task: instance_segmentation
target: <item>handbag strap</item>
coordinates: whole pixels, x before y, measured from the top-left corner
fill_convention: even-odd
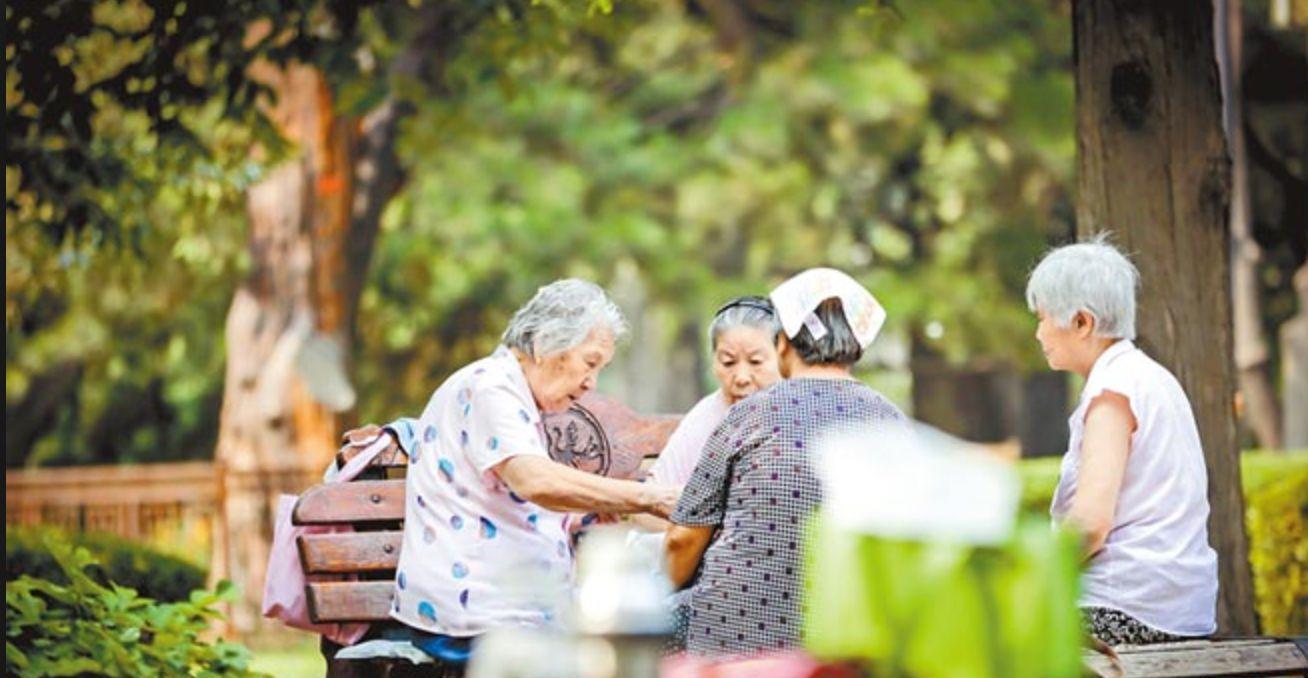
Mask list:
[[[331,482],[349,482],[357,476],[383,452],[391,445],[391,436],[383,430],[367,446],[364,450],[349,461],[335,476]]]

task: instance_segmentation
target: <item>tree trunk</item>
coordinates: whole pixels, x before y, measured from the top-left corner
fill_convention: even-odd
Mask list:
[[[702,326],[693,321],[672,322],[669,314],[650,293],[633,262],[624,261],[617,266],[615,275],[608,288],[615,301],[626,311],[631,336],[640,339],[617,356],[612,367],[603,377],[604,393],[623,403],[635,411],[645,413],[683,413],[694,405],[705,393],[703,377],[706,371],[702,356],[707,350]],[[716,389],[716,382],[709,386]]]
[[[266,112],[283,136],[295,146],[295,156],[249,190],[251,274],[237,291],[227,318],[226,335],[228,359],[216,457],[224,471],[226,532],[225,551],[215,562],[227,566],[224,575],[237,583],[242,594],[229,620],[238,633],[260,630],[259,608],[277,498],[281,492],[298,492],[333,459],[338,432],[337,414],[353,405],[353,395],[344,379],[348,321],[355,302],[345,296],[346,242],[350,229],[349,208],[356,126],[335,115],[330,91],[321,73],[313,67],[295,64],[280,70],[264,63],[253,74],[273,88],[277,103]],[[334,375],[328,384],[345,390],[324,395],[319,376]]]
[[[1134,256],[1142,277],[1138,319],[1140,345],[1175,374],[1191,400],[1199,426],[1208,468],[1210,506],[1209,539],[1219,556],[1218,622],[1221,633],[1248,634],[1255,632],[1239,463],[1234,427],[1231,313],[1229,293],[1227,209],[1230,181],[1213,34],[1213,8],[1207,3],[1117,0],[1075,0],[1073,13],[1079,168],[1078,232],[1083,235],[1112,230],[1119,245]]]
[[[297,155],[249,191],[251,274],[236,294],[227,318],[226,336],[228,357],[216,457],[222,473],[223,528],[216,537],[211,578],[233,579],[242,592],[229,617],[231,631],[247,634],[261,629],[260,603],[275,511],[280,493],[298,492],[320,474],[336,453],[342,417],[356,399],[347,375],[357,308],[384,208],[404,183],[404,171],[394,150],[400,123],[415,107],[394,93],[359,121],[335,115],[330,87],[321,71],[299,64],[280,69],[261,63],[252,75],[270,85],[277,98],[266,112],[283,137],[295,145]],[[486,7],[467,8],[456,3],[426,3],[416,15],[418,25],[404,51],[397,55],[386,77],[438,89],[446,64],[459,39],[490,12]]]
[[[1231,290],[1234,331],[1234,358],[1242,401],[1241,415],[1262,448],[1282,449],[1280,410],[1271,374],[1270,354],[1262,320],[1262,307],[1258,272],[1263,253],[1252,234],[1252,212],[1250,199],[1249,166],[1245,145],[1241,90],[1242,66],[1241,49],[1243,33],[1240,0],[1218,0],[1215,33],[1224,104],[1224,124],[1229,142],[1232,164],[1230,216]]]

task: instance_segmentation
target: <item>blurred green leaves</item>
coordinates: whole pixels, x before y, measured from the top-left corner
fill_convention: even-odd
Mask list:
[[[1048,240],[1071,232],[1068,184],[1074,151],[1068,17],[1042,3],[952,2],[905,8],[887,21],[885,11],[865,12],[857,3],[739,3],[751,25],[751,61],[743,71],[719,48],[715,26],[692,7],[657,2],[623,2],[599,24],[582,22],[550,50],[521,50],[488,68],[484,52],[466,51],[449,66],[461,84],[456,97],[424,100],[401,145],[414,179],[390,211],[362,308],[358,365],[364,420],[417,410],[444,375],[492,346],[509,313],[540,285],[563,275],[585,275],[610,284],[620,265],[634,265],[648,292],[647,304],[683,324],[701,322],[724,297],[745,291],[762,291],[789,273],[814,265],[838,265],[867,282],[890,310],[890,334],[902,336],[931,322],[943,328],[931,345],[956,362],[984,357],[1025,365],[1036,357],[1029,347],[1030,320],[1020,297],[1027,269]]]
[[[220,118],[245,124],[268,147],[279,143],[257,105],[268,89],[250,73],[257,62],[280,63],[295,59],[324,64],[344,73],[354,69],[351,53],[360,12],[368,3],[313,0],[235,0],[223,3],[179,2],[172,0],[68,0],[52,3],[39,0],[19,0],[5,5],[6,93],[5,144],[7,221],[16,218],[43,231],[56,242],[85,231],[107,239],[129,238],[153,222],[116,200],[122,192],[151,194],[168,185],[163,177],[213,159],[216,146],[205,137],[206,120],[191,114],[198,109],[216,109]]]
[[[401,49],[411,8],[396,1],[357,13],[351,26],[358,40],[302,53],[328,69],[341,110],[362,115],[395,86],[417,104],[396,149],[407,170],[407,185],[386,211],[361,303],[352,363],[361,419],[374,420],[417,411],[444,375],[492,348],[511,312],[542,284],[569,274],[611,284],[633,271],[658,334],[685,343],[726,296],[763,291],[790,273],[818,264],[844,268],[868,284],[889,310],[888,341],[918,336],[952,361],[997,360],[1023,365],[1036,358],[1021,292],[1027,270],[1047,241],[1071,233],[1069,185],[1074,149],[1069,19],[1062,4],[955,0],[886,8],[852,0],[816,3],[741,0],[744,49],[725,49],[723,30],[697,3],[627,0],[619,3],[501,2],[461,40],[435,91],[378,76]],[[106,183],[81,182],[76,192],[118,222],[145,226],[116,230],[119,246],[105,248],[109,231],[72,229],[59,241],[41,224],[70,223],[44,193],[24,189],[22,169],[6,164],[7,409],[21,413],[33,390],[69,361],[79,366],[77,384],[44,426],[33,463],[107,460],[209,455],[220,403],[225,312],[246,267],[244,189],[261,176],[251,148],[268,147],[260,162],[276,161],[295,149],[278,148],[256,118],[233,116],[225,99],[178,100],[174,117],[195,143],[179,144],[160,134],[157,116],[100,93],[89,132],[94,151],[129,169]],[[60,56],[89,79],[134,59],[157,59],[113,37],[110,27],[153,4],[86,2],[97,14]],[[175,64],[203,87],[214,72],[188,57]],[[145,433],[114,405],[155,409]],[[6,97],[18,106],[25,92],[7,78]],[[346,24],[328,21],[325,36],[344,35]],[[270,12],[303,5],[288,1],[260,7]],[[323,14],[292,15],[312,26]],[[108,417],[125,425],[97,429]]]

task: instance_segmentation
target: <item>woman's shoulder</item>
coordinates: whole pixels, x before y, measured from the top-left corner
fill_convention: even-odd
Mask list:
[[[882,393],[874,388],[861,382],[854,382],[850,388],[850,392],[859,400],[863,402],[869,411],[884,418],[901,419],[908,418],[896,404]]]
[[[711,393],[700,400],[684,415],[669,439],[668,444],[679,443],[686,443],[692,446],[702,446],[703,442],[720,424],[726,417],[730,408],[719,390]]]
[[[440,388],[451,393],[461,406],[473,401],[482,402],[509,400],[530,402],[530,392],[520,371],[515,375],[513,370],[520,369],[510,356],[507,362],[503,355],[496,353],[469,363],[452,374]]]
[[[771,411],[781,404],[788,402],[799,393],[800,388],[795,380],[782,379],[770,385],[731,405],[725,418],[739,421],[748,419],[752,415]]]
[[[1179,383],[1172,372],[1139,347],[1133,347],[1110,362],[1096,380],[1096,390],[1113,390],[1128,396],[1144,397],[1151,392],[1179,388]]]
[[[720,418],[721,422],[717,429],[747,430],[753,426],[758,425],[762,418],[762,413],[770,411],[779,397],[783,397],[786,392],[787,380],[781,380],[731,405],[724,410]]]

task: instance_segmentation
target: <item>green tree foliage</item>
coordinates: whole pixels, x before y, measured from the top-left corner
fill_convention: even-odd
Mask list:
[[[6,450],[9,464],[23,461],[10,456],[50,430],[64,435],[45,436],[29,461],[102,461],[203,456],[215,429],[222,364],[222,320],[242,269],[244,228],[241,190],[258,175],[257,167],[241,157],[251,140],[246,128],[221,121],[216,110],[196,111],[197,118],[209,117],[203,137],[213,156],[173,173],[150,160],[157,148],[143,135],[122,150],[137,162],[138,172],[154,185],[152,193],[125,191],[115,194],[114,209],[157,226],[132,232],[130,246],[107,246],[97,232],[87,231],[55,242],[23,216],[7,213]],[[124,126],[124,139],[145,124],[141,117],[126,114],[111,122]]]
[[[292,156],[254,106],[263,88],[245,72],[259,58],[275,64],[292,57],[318,64],[332,79],[343,111],[360,116],[387,96],[392,83],[383,76],[416,24],[413,3],[336,3],[307,0],[230,4],[86,1],[58,3],[12,3],[6,7],[7,104],[11,113],[6,138],[6,460],[7,466],[203,458],[212,453],[222,392],[225,314],[236,285],[247,274],[245,189],[261,178],[263,169]],[[547,3],[539,12],[523,1],[465,3],[451,20],[465,33],[488,13],[500,24],[521,23],[528,12],[542,20],[537,33],[558,40],[546,27],[603,12],[604,4]],[[496,45],[507,52],[531,48],[521,39]],[[425,89],[404,83],[408,97],[431,96]],[[246,43],[248,34],[269,36]]]
[[[210,146],[199,135],[204,121],[187,118],[188,111],[216,103],[224,117],[257,125],[262,122],[256,104],[265,87],[249,76],[248,67],[257,61],[329,61],[338,68],[350,63],[340,55],[348,48],[362,3],[313,0],[239,0],[221,3],[150,0],[107,2],[100,0],[18,0],[5,6],[6,88],[5,146],[7,183],[17,181],[16,196],[7,195],[6,205],[59,239],[84,229],[115,236],[123,226],[148,224],[141,214],[116,206],[115,199],[124,192],[152,193],[162,178],[150,170],[177,170],[210,155]],[[111,123],[100,118],[140,113],[145,122],[131,134],[115,134]],[[144,142],[153,151],[144,165],[136,147]]]
[[[6,4],[6,464],[107,462],[208,456],[216,433],[223,359],[222,322],[233,291],[244,270],[244,189],[260,177],[260,165],[250,150],[257,146],[264,162],[277,162],[287,152],[255,105],[266,89],[246,72],[254,61],[310,60],[349,75],[356,67],[348,55],[362,3],[325,3],[315,0],[221,3],[75,0],[64,2],[15,2]]]
[[[6,582],[6,674],[16,676],[239,676],[254,675],[247,668],[250,654],[244,647],[223,641],[209,642],[204,638],[213,620],[221,617],[215,606],[231,597],[231,584],[221,583],[215,592],[196,591],[186,602],[160,603],[139,596],[134,589],[99,581],[88,572],[97,563],[87,550],[53,539],[46,546],[61,567],[64,583],[26,576]]]
[[[870,285],[891,311],[890,337],[931,329],[933,346],[957,361],[986,356],[1017,363],[1032,360],[1029,318],[1019,300],[1024,272],[1049,235],[1069,232],[1067,186],[1073,152],[1069,22],[1061,3],[939,2],[887,8],[867,2],[737,1],[739,25],[722,22],[706,2],[473,2],[461,43],[433,91],[381,78],[412,28],[413,8],[391,1],[342,18],[340,4],[289,0],[234,7],[84,0],[54,6],[49,17],[25,3],[6,10],[9,22],[7,102],[30,119],[5,144],[39,156],[33,166],[6,164],[7,464],[203,457],[211,453],[221,391],[224,313],[245,268],[243,189],[260,177],[261,163],[284,156],[249,107],[255,85],[231,81],[253,58],[301,55],[326,66],[343,110],[361,114],[397,90],[416,107],[397,145],[409,181],[386,215],[362,301],[355,366],[362,419],[416,412],[446,373],[490,349],[513,308],[551,278],[578,274],[612,286],[634,277],[647,293],[647,311],[679,341],[693,341],[711,309],[728,295],[760,291],[791,272],[817,264],[843,267]],[[60,89],[70,115],[50,119],[16,56],[43,49],[84,88]],[[229,45],[262,16],[286,39],[238,49]],[[77,147],[103,179],[70,179],[78,165],[50,149]],[[182,93],[165,95],[164,79],[120,78],[141,62],[163,69]],[[75,10],[90,18],[53,37],[47,21]],[[66,218],[77,202],[85,203],[86,221]],[[31,183],[38,174],[64,193]]]
[[[617,3],[613,15],[577,26],[564,44],[487,66],[477,49],[451,63],[451,96],[425,101],[401,148],[412,169],[411,185],[388,216],[362,306],[359,366],[365,420],[417,409],[444,374],[489,349],[514,306],[551,278],[578,274],[611,284],[623,268],[637,271],[656,307],[675,323],[698,322],[726,295],[764,289],[784,275],[814,265],[838,265],[869,283],[891,311],[890,333],[904,334],[933,321],[942,326],[937,347],[958,361],[984,354],[1015,362],[1031,360],[1030,319],[1020,300],[1025,271],[1051,234],[1070,231],[1067,185],[1073,151],[1068,17],[1037,3],[944,2],[913,5],[899,14],[854,3],[759,3],[742,3],[750,29],[749,63],[731,62],[719,45],[719,28],[691,8],[671,3]],[[493,25],[477,36],[485,45],[514,39]]]

